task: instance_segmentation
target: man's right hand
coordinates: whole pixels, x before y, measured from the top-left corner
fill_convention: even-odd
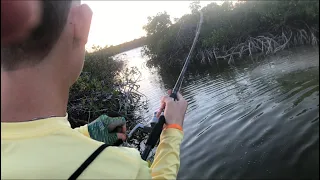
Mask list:
[[[183,127],[183,125],[185,114],[187,109],[188,103],[179,92],[177,95],[178,100],[176,101],[168,95],[167,96],[163,96],[161,100],[161,106],[157,115],[159,117],[162,111],[164,110],[164,115],[166,119],[166,124],[168,125],[173,124],[177,124]],[[168,91],[168,94],[171,94],[171,91]]]

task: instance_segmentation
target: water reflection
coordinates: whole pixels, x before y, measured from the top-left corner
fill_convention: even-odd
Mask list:
[[[178,179],[199,179],[260,178],[319,178],[319,67],[319,51],[311,48],[300,48],[296,50],[286,51],[277,56],[271,57],[257,64],[247,64],[230,68],[219,73],[207,71],[199,71],[195,73],[191,73],[186,77],[181,91],[189,103],[186,118],[184,125],[185,133],[183,142],[181,146],[181,164]],[[140,55],[140,48],[127,52],[130,65],[140,66],[143,71],[143,78],[140,83],[140,91],[149,98],[149,111],[144,114],[146,118],[151,116],[152,112],[158,108],[160,97],[166,93],[166,89],[172,88],[179,73],[167,73],[170,71],[160,73],[155,69],[150,70],[143,65],[145,61]]]

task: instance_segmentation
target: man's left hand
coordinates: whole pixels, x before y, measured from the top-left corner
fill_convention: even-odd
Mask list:
[[[110,117],[106,115],[102,115],[92,122],[88,124],[88,130],[91,138],[105,143],[108,145],[112,145],[117,142],[118,138],[124,141],[126,140],[126,122],[125,118],[121,117]],[[117,130],[117,132],[113,131]]]

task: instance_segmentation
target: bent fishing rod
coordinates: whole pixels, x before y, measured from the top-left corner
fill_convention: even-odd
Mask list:
[[[153,128],[149,136],[144,150],[141,156],[143,160],[147,159],[151,150],[152,150],[159,140],[163,127],[165,123],[165,119],[164,115],[161,115],[156,123],[154,121],[150,122],[153,123]],[[190,61],[190,58],[195,47],[195,45],[198,39],[203,21],[203,15],[201,11],[200,12],[200,20],[197,26],[197,28],[194,40],[192,46],[186,59],[183,67],[178,78],[170,96],[171,97],[176,101],[177,100],[177,94],[179,91],[181,87],[184,77],[186,70]],[[133,133],[129,134],[130,135]]]

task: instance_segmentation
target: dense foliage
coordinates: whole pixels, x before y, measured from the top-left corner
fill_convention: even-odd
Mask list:
[[[319,1],[303,1],[293,0],[289,1],[247,1],[225,2],[221,5],[214,3],[209,4],[201,9],[198,2],[190,3],[191,13],[183,16],[174,23],[171,22],[170,17],[166,12],[157,14],[156,16],[148,18],[149,22],[143,27],[147,34],[146,45],[142,52],[149,58],[148,65],[162,68],[171,67],[169,68],[181,66],[187,56],[191,46],[199,19],[199,11],[202,11],[204,20],[195,51],[191,60],[193,65],[212,65],[219,67],[223,63],[233,65],[245,57],[250,57],[254,54],[268,55],[289,47],[307,44],[318,45],[319,39]]]
[[[197,24],[199,20],[199,10],[203,13],[204,20],[200,35],[191,63],[200,70],[199,65],[221,67],[223,63],[233,65],[246,57],[250,57],[254,54],[272,54],[289,47],[305,44],[317,45],[319,40],[319,1],[249,1],[225,2],[221,5],[212,3],[200,9],[199,2],[190,3],[191,12],[172,22],[169,15],[165,12],[148,18],[148,24],[143,27],[147,33],[147,37],[138,39],[116,46],[102,48],[94,47],[95,52],[86,54],[84,69],[79,79],[71,88],[68,106],[69,119],[73,127],[85,124],[93,120],[103,113],[112,116],[124,116],[129,120],[133,118],[135,110],[143,106],[142,96],[138,91],[137,79],[140,75],[136,68],[127,69],[121,60],[111,57],[111,55],[144,45],[143,52],[149,59],[147,65],[168,69],[177,68],[178,72],[190,49],[194,37]],[[159,71],[162,73],[172,74],[172,72]],[[174,81],[174,77],[167,80]]]
[[[71,88],[69,97],[68,108],[69,120],[72,126],[75,127],[80,126],[92,121],[102,114],[106,114],[110,116],[121,116],[126,117],[129,128],[131,127],[134,118],[138,118],[134,114],[135,110],[143,105],[143,101],[140,101],[141,96],[137,91],[138,87],[137,83],[139,72],[134,68],[126,68],[123,61],[109,56],[104,53],[98,51],[93,53],[86,53],[83,71],[75,84]]]

